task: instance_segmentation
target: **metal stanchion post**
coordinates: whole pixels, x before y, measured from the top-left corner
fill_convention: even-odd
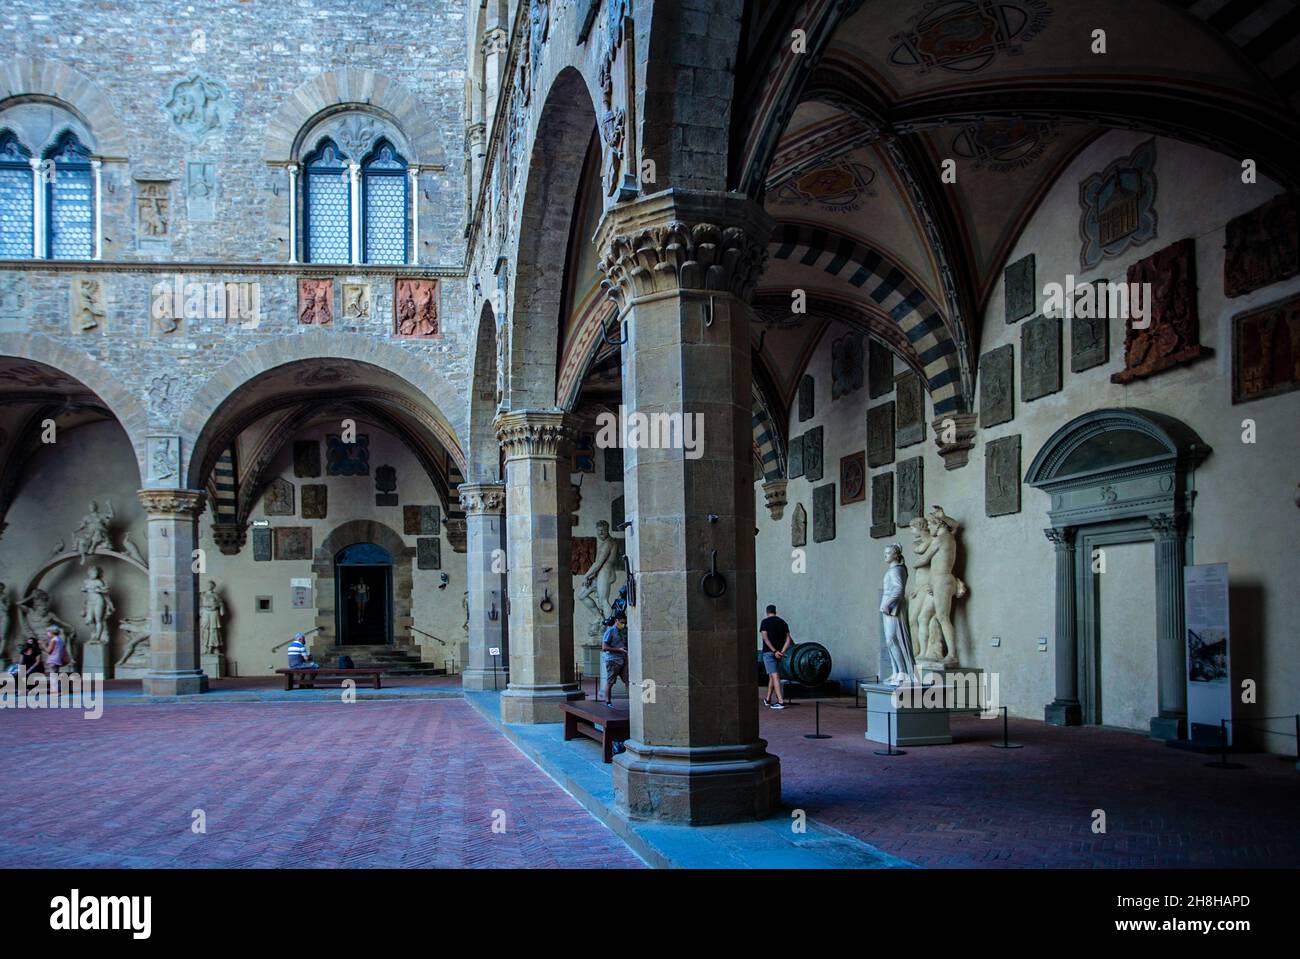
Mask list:
[[[820,734],[820,703],[818,700],[815,704],[815,726],[816,732],[813,734],[805,734],[804,738],[813,739],[819,739],[832,738],[831,734]]]
[[[875,755],[890,756],[906,755],[905,751],[894,749],[893,744],[892,719],[892,713],[886,712],[887,724],[887,751],[873,751]]]
[[[1008,742],[1008,707],[1003,706],[999,708],[1002,710],[1003,726],[1003,742],[988,744],[994,748],[1013,749],[1023,748],[1023,744]]]
[[[1220,760],[1204,764],[1209,767],[1223,769],[1233,769],[1238,770],[1247,768],[1244,764],[1236,763],[1231,763],[1227,762],[1228,747],[1227,720],[1220,719]]]

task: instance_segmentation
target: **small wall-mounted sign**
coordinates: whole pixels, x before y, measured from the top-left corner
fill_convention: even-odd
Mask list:
[[[494,656],[500,656],[500,647],[489,647],[489,655]]]
[[[1046,637],[1038,637],[1038,651],[1042,652],[1046,652],[1048,647],[1048,641]]]
[[[266,528],[270,527],[270,520],[266,519],[252,519],[252,527],[257,528]]]

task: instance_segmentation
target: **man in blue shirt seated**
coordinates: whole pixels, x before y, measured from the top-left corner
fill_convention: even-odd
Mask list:
[[[319,664],[308,659],[307,654],[308,650],[305,641],[305,635],[301,632],[297,632],[294,636],[292,641],[287,648],[289,668],[315,669],[319,668]]]

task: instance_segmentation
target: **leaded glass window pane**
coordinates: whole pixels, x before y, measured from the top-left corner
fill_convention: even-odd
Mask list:
[[[46,156],[54,160],[54,171],[47,188],[48,254],[51,259],[88,259],[94,256],[94,202],[93,179],[89,161],[89,154],[72,133],[65,133]]]
[[[0,137],[0,258],[30,258],[33,253],[33,172],[29,164],[30,153],[9,132]]]
[[[351,196],[347,162],[332,142],[327,140],[320,147],[314,157],[308,159],[304,188],[305,240],[305,259],[310,262],[351,262]]]
[[[407,191],[407,164],[386,140],[381,140],[363,165],[364,259],[366,263],[387,264],[399,264],[407,261],[408,200]]]

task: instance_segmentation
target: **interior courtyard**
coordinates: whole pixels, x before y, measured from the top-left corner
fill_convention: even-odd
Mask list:
[[[1300,866],[1300,663],[1300,8],[1294,0],[480,0],[41,3],[0,10],[0,666],[0,754],[41,770],[40,793],[75,798],[76,815],[51,817],[8,837],[0,868],[1259,868]],[[34,801],[31,778],[0,777],[0,808],[11,822]]]

